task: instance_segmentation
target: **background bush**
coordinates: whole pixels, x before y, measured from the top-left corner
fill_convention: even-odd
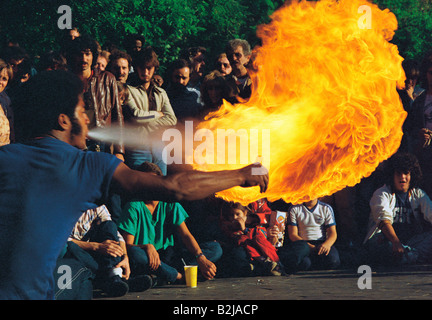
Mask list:
[[[227,41],[233,38],[247,39],[253,46],[260,43],[255,34],[257,25],[269,22],[271,13],[283,4],[284,0],[113,0],[72,1],[67,0],[3,0],[0,6],[0,40],[13,39],[36,57],[45,51],[58,48],[64,32],[57,27],[57,22],[61,15],[56,12],[60,5],[69,5],[72,10],[73,27],[78,27],[81,33],[89,33],[103,45],[110,41],[121,48],[126,35],[137,33],[142,34],[146,39],[146,44],[154,47],[159,56],[162,67],[166,67],[169,63],[178,57],[181,49],[198,45],[206,47],[209,52],[210,64],[213,57],[222,52]],[[399,27],[393,41],[397,45],[403,58],[420,59],[427,50],[431,49],[432,25],[432,5],[430,0],[374,0],[382,9],[389,8],[398,17]]]

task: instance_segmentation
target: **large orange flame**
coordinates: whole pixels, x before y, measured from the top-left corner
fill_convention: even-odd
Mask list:
[[[224,102],[223,107],[198,127],[209,129],[216,134],[218,129],[232,129],[236,132],[242,129],[259,131],[259,149],[254,153],[249,153],[250,161],[254,163],[257,153],[263,156],[262,161],[269,168],[270,182],[268,192],[260,194],[258,188],[233,188],[217,194],[222,198],[246,204],[266,196],[271,201],[281,199],[294,204],[329,195],[348,186],[352,186],[371,174],[381,162],[397,151],[402,137],[402,125],[406,115],[398,96],[397,87],[402,87],[405,77],[397,47],[389,42],[397,28],[397,18],[388,10],[380,10],[376,5],[364,0],[322,0],[317,2],[305,1],[294,1],[282,7],[272,15],[270,24],[259,26],[257,34],[262,40],[262,46],[255,48],[255,71],[251,75],[253,82],[253,92],[250,100],[245,103],[234,105]],[[203,170],[221,169],[221,165],[205,163],[194,167]],[[265,129],[270,130],[270,141],[264,139],[262,133]],[[244,166],[238,163],[222,167],[231,168]],[[258,142],[249,136],[249,144]],[[269,147],[269,154],[262,150]]]

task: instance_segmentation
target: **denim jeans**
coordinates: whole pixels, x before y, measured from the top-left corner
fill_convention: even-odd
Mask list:
[[[94,278],[93,272],[80,261],[73,258],[59,258],[54,272],[54,286],[55,290],[54,300],[91,300],[93,296],[93,288],[92,281]],[[66,274],[67,270],[70,270],[70,274]],[[70,279],[66,277],[70,275]]]
[[[148,149],[140,150],[127,150],[125,157],[125,162],[130,168],[135,169],[144,162],[150,162],[158,165],[164,175],[168,174],[167,173],[167,165],[163,159],[162,155],[163,151],[163,145],[155,144]]]
[[[340,259],[338,250],[333,246],[332,246],[328,254],[329,255],[318,255],[314,253],[309,254],[309,255],[304,257],[299,266],[299,269],[304,271],[312,269],[325,269],[323,270],[337,269],[340,265]],[[323,241],[311,241],[309,242],[315,245],[319,245]]]
[[[278,249],[278,254],[281,262],[285,268],[286,273],[294,273],[298,271],[303,269],[302,264],[303,260],[310,255],[310,247],[306,241],[300,240],[302,241],[289,242],[291,241],[286,241],[282,247]]]
[[[164,280],[171,282],[175,281],[178,273],[182,271],[184,265],[182,259],[189,265],[197,265],[195,257],[181,247],[169,247],[165,250],[159,250],[158,252],[161,260],[161,264],[157,270],[153,271],[148,267],[149,259],[145,250],[136,246],[133,246],[128,249],[129,260],[130,262],[132,274],[138,275],[141,274],[153,274]],[[201,249],[206,258],[214,263],[222,257],[222,249],[218,242],[214,241],[211,241],[200,244]]]
[[[368,255],[368,259],[370,263],[378,265],[384,265],[400,263],[403,260],[395,258],[392,252],[392,243],[386,239],[382,232],[381,232],[376,234],[366,242],[366,247]],[[411,263],[430,263],[432,260],[432,232],[426,232],[414,236],[404,243],[405,247],[413,250],[417,254],[415,259],[408,257],[410,251],[405,249],[405,259]]]
[[[241,246],[224,246],[223,251],[223,256],[218,263],[218,277],[243,277],[258,276],[251,267],[251,260],[245,248]]]
[[[102,255],[96,252],[88,252],[81,248],[73,242],[69,242],[67,250],[64,256],[66,258],[74,258],[82,262],[86,266],[90,267],[97,275],[104,276],[121,261],[122,257],[113,257],[109,255]],[[93,225],[89,231],[83,239],[83,241],[89,241],[101,243],[106,240],[120,241],[119,240],[117,232],[117,227],[113,221],[105,221],[98,225]]]

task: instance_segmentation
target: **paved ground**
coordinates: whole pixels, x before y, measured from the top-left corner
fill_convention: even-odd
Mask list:
[[[432,300],[432,265],[422,265],[401,268],[370,270],[370,273],[356,270],[315,271],[303,272],[293,275],[278,277],[226,278],[216,279],[211,281],[199,282],[197,288],[188,288],[183,285],[174,285],[154,288],[141,293],[129,293],[121,298],[111,299],[100,297],[96,300],[122,300],[171,301],[168,305],[174,308],[181,302],[191,305],[192,301],[218,301],[223,304],[249,303],[263,301],[275,301],[279,304],[283,304],[283,300],[426,300]],[[360,290],[359,285],[367,288]]]
[[[168,319],[185,318],[230,319],[237,318],[260,319],[281,318],[281,312],[307,312],[310,318],[328,316],[346,319],[349,314],[365,318],[385,316],[402,316],[399,312],[408,308],[401,301],[432,300],[432,265],[423,265],[401,268],[371,270],[369,282],[364,278],[367,273],[350,270],[320,271],[305,272],[283,277],[224,278],[198,283],[198,288],[188,288],[183,285],[176,285],[154,288],[141,293],[130,293],[123,297],[115,299],[99,298],[95,300],[112,300],[122,301],[126,309],[137,313],[149,310],[157,310],[158,318]],[[427,310],[428,302],[419,308]],[[109,310],[117,310],[115,302]],[[381,301],[372,306],[370,301]],[[359,284],[370,288],[360,289]],[[369,301],[367,305],[358,301]],[[323,303],[316,303],[318,299]],[[419,310],[418,303],[415,308]],[[119,309],[124,309],[123,304]],[[105,312],[111,312],[104,308]]]

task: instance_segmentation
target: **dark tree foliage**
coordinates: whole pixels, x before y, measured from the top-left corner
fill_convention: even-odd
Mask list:
[[[102,45],[110,41],[122,49],[125,38],[128,34],[141,34],[146,38],[146,45],[152,45],[158,53],[162,67],[179,57],[181,49],[193,46],[203,46],[207,48],[210,58],[222,52],[228,40],[234,38],[243,38],[249,40],[253,46],[258,43],[255,33],[257,25],[268,22],[270,14],[283,4],[283,0],[125,0],[121,1],[112,0],[75,1],[59,0],[8,0],[0,6],[0,37],[3,41],[10,40],[16,41],[28,51],[35,56],[39,55],[48,50],[58,50],[65,31],[58,28],[57,21],[63,15],[56,12],[61,5],[68,5],[72,10],[72,26],[78,28],[80,32],[92,35]]]
[[[178,57],[181,49],[197,45],[206,47],[209,52],[209,61],[223,50],[227,41],[233,38],[245,38],[254,46],[259,44],[259,40],[256,36],[256,26],[269,22],[271,13],[284,4],[284,0],[110,0],[75,1],[67,0],[4,0],[0,6],[0,41],[12,40],[17,42],[35,57],[48,50],[58,49],[65,31],[59,29],[57,23],[61,15],[57,11],[61,5],[68,5],[72,10],[72,25],[79,28],[80,32],[89,34],[98,40],[101,45],[111,42],[123,49],[124,38],[129,34],[142,34],[146,39],[146,44],[155,47],[163,67]],[[430,18],[432,11],[431,0],[373,0],[383,9],[388,8],[395,13],[399,23],[393,42],[398,45],[400,53],[405,58],[420,59],[424,53],[432,47],[432,22]]]

